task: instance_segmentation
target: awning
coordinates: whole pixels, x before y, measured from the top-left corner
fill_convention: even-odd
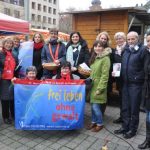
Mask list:
[[[0,13],[0,35],[4,35],[8,34],[6,35],[13,34],[29,34],[29,23],[26,21],[16,18]]]

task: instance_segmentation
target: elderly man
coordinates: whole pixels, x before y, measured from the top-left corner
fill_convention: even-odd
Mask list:
[[[50,39],[44,46],[42,50],[41,56],[42,62],[43,67],[44,65],[44,63],[48,63],[53,62],[57,65],[59,66],[61,62],[64,62],[66,57],[66,49],[64,44],[59,40],[58,39],[58,30],[56,29],[51,29],[50,32]],[[56,75],[57,72],[55,71],[50,71],[44,68],[43,73],[43,77],[47,78],[51,78],[55,75]]]
[[[123,121],[122,126],[119,130],[115,130],[114,133],[117,134],[123,134],[123,137],[127,139],[131,138],[136,135],[137,129],[138,129],[139,119],[139,112],[142,94],[142,88],[144,80],[144,69],[143,71],[144,66],[145,48],[137,41],[139,41],[139,37],[137,33],[133,31],[132,31],[127,34],[127,44],[124,49],[124,52],[122,56],[122,77],[123,81],[122,98],[122,117]]]

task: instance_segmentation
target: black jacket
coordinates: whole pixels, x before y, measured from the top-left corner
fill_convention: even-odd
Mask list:
[[[138,48],[136,50],[134,49],[131,50],[128,45],[125,47],[124,52],[122,56],[122,66],[121,73],[123,81],[123,82],[128,83],[133,83],[138,84],[136,83],[142,84],[144,81],[144,60],[146,55],[145,48],[143,45],[139,44],[138,43]]]
[[[146,106],[146,108],[149,112],[150,110],[150,53],[147,49],[147,54],[145,58],[144,69],[145,74],[145,78],[143,90],[143,96]]]

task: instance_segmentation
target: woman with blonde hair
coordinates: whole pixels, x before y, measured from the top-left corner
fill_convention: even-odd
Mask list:
[[[110,47],[111,42],[110,37],[108,33],[109,32],[104,31],[100,33],[99,33],[96,38],[97,41],[100,41],[104,44],[105,48],[108,47]]]
[[[126,36],[124,32],[117,32],[116,34],[115,32],[114,38],[116,43],[116,47],[112,52],[111,59],[112,63],[112,67],[113,69],[113,64],[117,63],[119,63],[117,64],[121,66],[122,56],[123,51],[126,44]],[[114,73],[112,69],[112,77],[114,78],[114,82],[116,82],[116,87],[119,92],[120,109],[120,115],[118,119],[117,117],[117,119],[112,122],[118,124],[121,123],[122,123],[122,81],[120,76],[117,76],[116,78],[115,71]]]
[[[17,64],[17,60],[12,51],[14,44],[12,39],[10,38],[6,38],[2,43],[2,51],[0,51],[0,98],[2,106],[2,116],[5,124],[10,124],[12,123],[12,119],[14,119],[14,101],[13,92],[12,94],[10,90],[11,84],[11,80],[14,76],[15,70],[15,68]],[[11,117],[10,115],[11,113]]]

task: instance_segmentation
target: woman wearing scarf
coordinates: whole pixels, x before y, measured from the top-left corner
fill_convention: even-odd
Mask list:
[[[34,44],[33,55],[33,61],[32,65],[36,67],[37,71],[37,79],[41,79],[41,78],[43,74],[43,69],[41,61],[41,54],[44,43],[44,40],[41,34],[39,33],[35,33],[33,37]]]
[[[66,50],[65,46],[58,38],[58,30],[54,28],[50,30],[50,39],[44,46],[42,50],[41,57],[43,67],[45,63],[49,63],[53,62],[54,63],[58,66],[63,62],[65,61],[66,54]],[[43,78],[51,78],[57,74],[57,71],[56,70],[52,71],[54,70],[47,70],[45,67],[43,70]]]
[[[112,52],[111,58],[112,68],[111,66],[112,70],[112,77],[114,77],[116,83],[116,87],[119,92],[120,109],[120,114],[119,118],[118,118],[112,122],[115,123],[122,123],[122,115],[121,110],[122,106],[121,108],[122,102],[121,104],[122,98],[122,81],[120,76],[117,76],[117,78],[114,71],[113,73],[113,65],[115,65],[115,63],[121,64],[120,65],[121,67],[122,55],[123,51],[126,44],[126,36],[124,32],[117,32],[114,36],[114,38],[116,42],[116,47]]]
[[[13,44],[13,40],[12,40],[9,38],[8,38],[4,40],[3,43],[2,51],[0,51],[0,98],[2,106],[2,116],[5,124],[10,124],[12,123],[12,119],[14,119],[14,99],[13,94],[10,89],[11,89],[11,80],[14,76],[15,69],[17,62],[17,60],[15,60],[15,57],[12,52]],[[10,115],[11,113],[11,117]]]
[[[71,69],[74,75],[75,74],[79,76],[81,77],[79,78],[85,78],[80,74],[79,74],[78,70],[78,66],[83,63],[86,63],[88,66],[88,62],[90,57],[88,47],[86,42],[81,36],[79,32],[74,32],[70,34],[70,40],[67,45],[66,47],[67,51],[66,56],[66,60],[71,63]]]

